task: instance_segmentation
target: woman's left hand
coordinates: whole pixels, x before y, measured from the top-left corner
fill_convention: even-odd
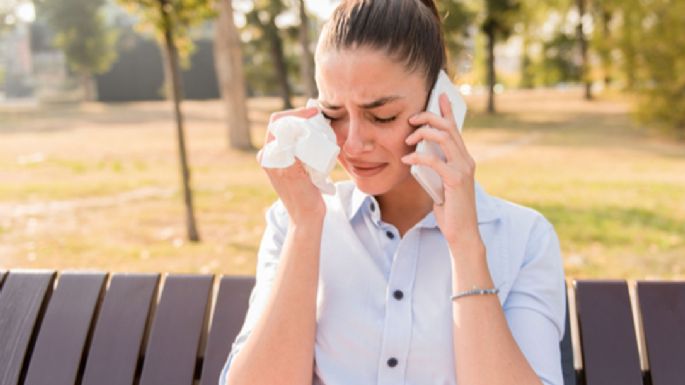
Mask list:
[[[456,124],[449,99],[444,93],[439,96],[439,101],[442,117],[430,112],[420,112],[409,119],[410,124],[423,127],[417,129],[406,138],[407,145],[415,145],[422,140],[427,140],[439,144],[445,156],[445,160],[433,155],[413,152],[403,157],[402,162],[411,165],[415,164],[429,167],[439,174],[443,182],[444,192],[444,201],[442,205],[434,205],[434,212],[439,226],[449,245],[451,250],[462,250],[466,247],[484,248],[482,242],[478,228],[474,184],[475,162],[468,152]]]

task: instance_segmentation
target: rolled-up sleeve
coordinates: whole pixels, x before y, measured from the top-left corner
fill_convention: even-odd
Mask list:
[[[249,299],[249,305],[245,320],[239,333],[232,345],[230,353],[220,374],[219,385],[226,385],[228,371],[232,362],[241,350],[264,309],[275,278],[281,251],[287,230],[287,212],[279,200],[266,211],[266,228],[260,243],[257,261],[256,282]]]
[[[539,216],[534,223],[527,244],[524,258],[510,292],[503,305],[504,312],[513,336],[531,366],[545,385],[563,385],[563,381],[559,343],[564,334],[566,305],[565,284],[562,259],[558,239],[553,227],[544,217]]]

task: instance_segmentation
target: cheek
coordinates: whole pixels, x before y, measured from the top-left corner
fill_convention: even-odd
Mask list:
[[[333,124],[332,126],[336,137],[336,141],[338,146],[342,148],[346,140],[347,134],[346,130],[345,130],[338,124]]]

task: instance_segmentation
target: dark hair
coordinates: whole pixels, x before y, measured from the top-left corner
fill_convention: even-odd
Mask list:
[[[440,70],[446,67],[445,47],[438,10],[433,0],[343,0],[324,27],[319,44],[319,49],[346,49],[364,46],[385,51],[391,57],[403,61],[409,71],[420,70],[425,73],[427,89],[432,88]]]

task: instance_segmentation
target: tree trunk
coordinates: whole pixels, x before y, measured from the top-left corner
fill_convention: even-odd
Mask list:
[[[622,52],[624,56],[624,66],[623,70],[626,76],[626,84],[625,88],[628,90],[634,90],[636,81],[637,53],[636,55],[637,50],[635,45],[634,30],[637,24],[634,10],[630,7],[627,7],[624,11],[623,19],[622,44]]]
[[[166,64],[168,67],[168,72],[171,76],[171,89],[173,97],[173,101],[177,132],[179,159],[183,188],[186,217],[187,237],[192,242],[197,242],[200,240],[196,225],[193,206],[192,191],[190,187],[190,173],[187,160],[183,122],[183,116],[181,110],[181,103],[182,87],[180,75],[178,53],[173,34],[173,26],[169,16],[165,10],[170,7],[169,0],[159,0],[164,26],[164,39],[167,56]]]
[[[494,28],[489,28],[486,30],[487,40],[487,67],[488,93],[488,102],[487,111],[489,114],[493,114],[496,112],[495,107],[495,95],[494,90],[496,81],[495,64],[495,56],[494,52],[495,42],[495,33]]]
[[[309,45],[309,21],[304,0],[299,0],[300,21],[299,38],[302,51],[301,64],[300,62],[301,78],[306,98],[317,98],[317,91],[314,73],[314,60]]]
[[[576,0],[576,5],[578,9],[579,19],[577,26],[577,38],[579,43],[581,63],[581,74],[585,89],[585,94],[584,96],[587,101],[592,99],[590,75],[589,72],[589,64],[587,58],[587,41],[584,34],[582,20],[585,14],[585,10],[586,0]]]
[[[245,84],[239,33],[234,23],[232,5],[230,0],[219,0],[218,4],[219,14],[215,28],[214,51],[215,68],[219,82],[219,86],[226,113],[226,120],[228,132],[228,143],[230,148],[244,150],[249,150],[253,149],[250,136],[249,122],[247,112]]]
[[[81,85],[83,92],[83,100],[88,102],[97,100],[97,89],[95,80],[92,74],[83,72],[80,76],[81,81]]]
[[[610,24],[612,19],[612,12],[606,9],[602,9],[602,27],[603,41],[611,45],[606,49],[606,52],[602,55],[604,78],[604,84],[605,88],[609,88],[612,82],[611,69],[611,49],[613,45],[611,41],[610,42],[611,36]]]
[[[270,41],[271,54],[276,74],[280,88],[283,101],[283,109],[292,109],[291,99],[291,92],[288,80],[287,67],[281,38],[278,32],[278,28],[275,23],[275,15],[271,15],[268,25],[266,25],[266,32]]]

